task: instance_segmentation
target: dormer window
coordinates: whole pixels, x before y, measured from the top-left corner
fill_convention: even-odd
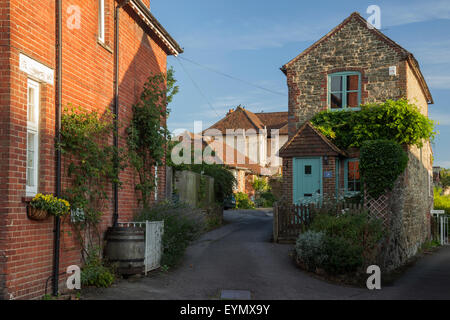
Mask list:
[[[328,106],[330,110],[341,110],[349,108],[352,109],[359,109],[361,101],[361,74],[358,72],[340,72],[328,75]]]

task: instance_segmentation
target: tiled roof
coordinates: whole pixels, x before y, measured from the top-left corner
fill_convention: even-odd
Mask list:
[[[228,113],[225,118],[222,119],[210,127],[209,129],[216,129],[224,133],[229,129],[237,130],[238,129],[253,129],[257,130],[267,128],[269,134],[271,129],[280,129],[280,134],[287,134],[288,112],[282,112],[254,113],[240,106],[235,110]]]
[[[375,28],[369,28],[366,20],[357,12],[353,12],[350,16],[324,36],[293,59],[281,67],[281,70],[286,74],[289,67],[294,63],[309,53],[342,29],[348,23],[355,20],[367,27],[367,29],[377,37],[395,50],[401,57],[403,59],[407,61],[416,75],[429,104],[433,104],[433,99],[424,78],[417,61],[412,54],[377,29]]]

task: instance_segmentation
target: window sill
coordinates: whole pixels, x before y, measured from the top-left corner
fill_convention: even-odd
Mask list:
[[[354,111],[360,111],[361,109],[361,107],[347,108],[331,109],[333,108],[328,107],[328,111],[332,112],[347,111],[351,112]]]
[[[112,54],[113,52],[113,50],[109,47],[110,46],[101,40],[97,38],[97,43],[106,50],[110,53]]]

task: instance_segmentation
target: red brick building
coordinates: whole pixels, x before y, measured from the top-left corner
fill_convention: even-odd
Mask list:
[[[166,56],[180,54],[182,50],[150,12],[149,0],[116,1],[112,0],[35,1],[1,0],[0,5],[0,173],[0,187],[2,196],[0,200],[0,299],[26,299],[40,297],[44,292],[47,280],[51,283],[53,271],[54,243],[54,219],[37,222],[28,219],[26,212],[27,201],[36,193],[55,193],[57,185],[57,162],[54,144],[58,121],[57,115],[59,104],[62,108],[69,103],[87,110],[94,110],[101,114],[108,109],[115,110],[115,93],[116,65],[118,69],[118,117],[125,125],[119,129],[119,147],[125,147],[125,127],[131,116],[132,104],[137,101],[144,83],[151,73],[166,72]],[[130,220],[138,206],[134,186],[134,175],[130,168],[121,173],[122,186],[118,193],[119,220],[124,221]],[[80,251],[76,242],[67,232],[71,226],[63,223],[61,233],[59,273],[65,272],[67,266],[80,263]],[[111,225],[113,220],[114,195],[111,190],[109,209],[103,217],[102,230]],[[164,197],[165,170],[158,170],[158,197]],[[59,30],[61,35],[60,52],[58,45]],[[115,13],[119,15],[120,19],[116,24]],[[64,276],[60,280],[60,286],[65,282]],[[56,90],[60,84],[61,91]]]

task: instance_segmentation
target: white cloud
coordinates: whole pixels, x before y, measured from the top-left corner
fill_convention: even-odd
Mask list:
[[[438,123],[438,125],[443,126],[450,126],[450,114],[442,113],[438,112],[434,112],[431,110],[430,109],[430,114],[429,116],[430,118]]]
[[[188,44],[190,48],[203,49],[211,48],[228,51],[243,50],[256,50],[266,48],[274,48],[281,47],[288,43],[307,41],[314,41],[320,38],[323,34],[327,32],[327,27],[330,23],[328,18],[328,22],[324,21],[321,22],[317,21],[313,24],[305,22],[301,23],[291,23],[281,24],[267,23],[267,20],[259,21],[254,21],[254,23],[242,25],[239,33],[222,26],[220,28],[212,30],[203,30],[199,33],[191,34],[185,36],[181,36],[181,42]],[[340,21],[334,18],[337,25]]]
[[[436,1],[424,1],[399,5],[393,5],[381,6],[382,27],[403,25],[405,24],[421,22],[437,19],[450,19],[450,5],[448,0],[438,0]]]
[[[428,85],[433,89],[450,89],[450,76],[435,76],[431,75],[433,76],[426,76],[425,78],[426,80]]]

